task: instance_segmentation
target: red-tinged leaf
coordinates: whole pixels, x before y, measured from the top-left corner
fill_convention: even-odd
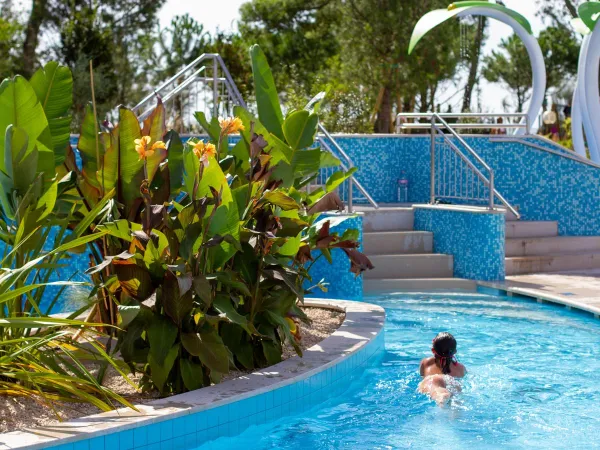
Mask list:
[[[154,293],[154,288],[150,274],[146,269],[135,264],[135,262],[129,259],[127,260],[113,259],[113,267],[119,281],[119,283],[123,290],[130,296],[140,301],[146,300],[148,298]]]
[[[343,211],[345,207],[337,192],[333,191],[327,194],[309,208],[308,213],[310,215],[322,212],[333,211]]]
[[[351,264],[350,271],[358,276],[363,272],[367,270],[372,270],[374,267],[368,257],[360,252],[354,249],[349,249],[343,248],[342,250],[346,253],[350,260]]]

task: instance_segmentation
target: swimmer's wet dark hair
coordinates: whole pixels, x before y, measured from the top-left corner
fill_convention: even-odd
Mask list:
[[[439,360],[441,368],[443,374],[450,374],[451,369],[451,365],[454,360],[454,356],[457,350],[457,343],[455,338],[449,333],[445,332],[440,332],[433,340],[433,345],[432,350],[437,359]]]

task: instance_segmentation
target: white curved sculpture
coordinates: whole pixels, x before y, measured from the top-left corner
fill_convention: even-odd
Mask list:
[[[421,18],[415,27],[409,49],[409,55],[420,39],[431,29],[452,17],[460,17],[476,15],[492,18],[504,23],[511,27],[520,38],[527,49],[531,64],[533,77],[532,96],[527,111],[528,120],[530,127],[534,124],[541,111],[546,88],[546,72],[544,58],[539,44],[533,34],[529,23],[526,18],[512,10],[498,4],[481,1],[464,1],[451,4],[447,10],[438,10],[432,11]],[[515,134],[525,134],[525,129],[517,129]]]
[[[586,140],[592,162],[600,163],[600,91],[598,80],[600,69],[600,22],[597,17],[600,12],[600,3],[583,3],[578,10],[581,18],[573,21],[575,28],[586,35],[583,40],[579,56],[577,84],[573,97],[572,110],[572,131],[574,150],[580,155],[586,158]]]

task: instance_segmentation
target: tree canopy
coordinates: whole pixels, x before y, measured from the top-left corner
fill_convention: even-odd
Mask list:
[[[448,7],[448,0],[249,0],[242,4],[236,32],[208,32],[198,17],[187,15],[174,17],[169,25],[161,28],[158,21],[167,0],[69,0],[31,0],[27,15],[19,17],[11,0],[0,0],[0,48],[5,56],[0,63],[0,74],[4,77],[16,72],[28,75],[41,63],[54,57],[74,72],[74,114],[81,119],[90,96],[89,61],[93,62],[99,114],[105,114],[118,104],[133,105],[155,86],[203,53],[221,53],[241,93],[252,102],[252,82],[248,67],[248,47],[258,42],[271,63],[277,85],[281,87],[281,99],[289,110],[298,107],[320,90],[329,92],[320,118],[334,131],[355,132],[391,132],[396,113],[442,109],[476,110],[471,98],[482,78],[502,84],[508,89],[510,102],[516,111],[522,108],[530,90],[531,76],[527,54],[520,41],[512,36],[485,58],[483,52],[488,36],[485,19],[451,20],[428,34],[411,55],[407,54],[410,32],[421,16],[433,9]],[[576,72],[580,39],[568,23],[583,0],[536,0],[545,27],[538,36],[546,60],[550,92],[570,90]]]

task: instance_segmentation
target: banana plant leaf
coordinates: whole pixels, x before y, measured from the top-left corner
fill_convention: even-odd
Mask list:
[[[282,128],[283,120],[283,116],[277,91],[272,73],[266,58],[261,48],[257,45],[253,45],[250,49],[250,53],[255,90],[258,115],[261,122],[268,130],[282,140],[285,139]]]
[[[57,62],[51,61],[42,68],[38,69],[31,78],[30,83],[36,93],[38,99],[42,106],[49,124],[50,131],[52,138],[52,147],[54,151],[55,165],[58,166],[63,164],[67,147],[69,144],[71,117],[70,111],[72,107],[73,99],[72,93],[73,89],[73,80],[71,72],[69,68],[64,66],[60,66]]]
[[[96,152],[96,134],[95,118],[93,113],[92,104],[87,104],[84,117],[81,127],[79,140],[77,146],[81,156],[83,181],[92,191],[89,200],[91,201],[95,198],[99,198],[102,189],[101,178],[101,174],[97,175],[107,150],[111,147],[111,137],[109,133],[105,132],[99,132],[98,137],[98,155]],[[110,186],[104,186],[105,189],[110,189],[115,186],[113,182]]]
[[[508,15],[517,21],[520,25],[524,27],[528,33],[534,35],[529,21],[525,17],[515,11],[498,4],[485,1],[459,1],[453,3],[446,9],[440,9],[432,11],[426,14],[419,20],[414,29],[409,45],[408,54],[411,54],[418,43],[427,33],[436,27],[459,14],[474,8],[487,8],[500,11]]]
[[[594,31],[597,22],[600,17],[600,2],[586,2],[579,6],[578,13],[580,18],[590,31]]]
[[[45,183],[49,183],[55,177],[55,168],[52,138],[47,120],[42,105],[39,101],[36,93],[28,81],[23,76],[17,76],[12,79],[6,79],[0,85],[0,130],[6,130],[9,125],[21,128],[29,136],[24,158],[36,149],[38,153],[36,168],[37,173],[43,173]],[[0,170],[6,173],[5,158],[6,153],[5,140],[0,140]]]

